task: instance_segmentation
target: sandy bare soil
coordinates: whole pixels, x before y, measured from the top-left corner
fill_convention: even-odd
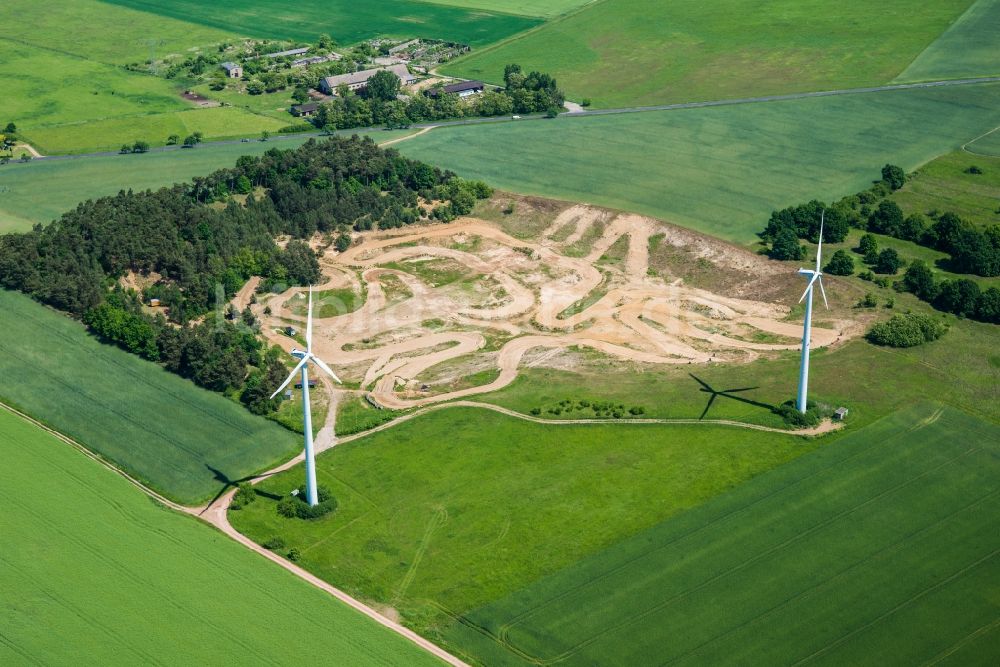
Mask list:
[[[387,408],[408,408],[495,391],[513,382],[528,353],[588,348],[614,358],[656,364],[747,362],[768,351],[799,349],[802,323],[788,320],[789,306],[718,294],[652,275],[648,270],[650,237],[680,247],[699,243],[697,254],[719,268],[773,274],[776,268],[751,253],[722,244],[715,247],[651,218],[629,214],[616,215],[593,207],[573,206],[559,214],[537,241],[515,239],[490,222],[467,217],[451,223],[358,235],[352,248],[340,254],[328,249],[321,260],[325,283],[316,287],[315,351]],[[269,340],[290,350],[296,343],[280,332],[287,323],[303,322],[304,291],[299,287],[266,299],[273,313],[263,317],[261,303],[255,306]],[[828,327],[813,326],[813,347],[824,347],[853,335],[852,321],[835,321]],[[323,291],[346,288],[365,292],[364,305],[349,313]],[[477,370],[490,370],[479,385],[462,379]]]

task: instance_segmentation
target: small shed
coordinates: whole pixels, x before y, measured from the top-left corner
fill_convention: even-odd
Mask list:
[[[157,298],[151,298],[149,301],[149,306],[152,307],[160,307],[161,303],[161,300]]]
[[[294,327],[290,326],[286,326],[284,330],[285,334],[291,337],[296,335],[296,330]]]
[[[220,67],[225,70],[229,78],[241,78],[243,75],[243,71],[242,66],[237,63],[227,61],[220,64]]]
[[[839,407],[834,411],[833,418],[839,421],[843,421],[847,415],[849,411],[846,407]]]
[[[293,116],[300,117],[308,117],[314,115],[318,109],[320,103],[316,102],[302,103],[304,104],[293,105],[290,110]]]
[[[286,400],[290,400],[293,396],[293,394],[292,390],[286,390],[284,393],[284,397]]]
[[[484,82],[473,80],[471,81],[464,81],[451,84],[445,86],[440,89],[431,89],[427,91],[428,95],[434,97],[440,94],[439,91],[448,94],[456,94],[463,98],[473,95],[482,93],[485,87]]]

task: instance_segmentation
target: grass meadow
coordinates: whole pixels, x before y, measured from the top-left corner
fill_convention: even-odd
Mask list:
[[[965,151],[956,151],[936,159],[926,164],[898,191],[891,196],[907,214],[915,212],[926,214],[932,210],[953,212],[966,220],[980,226],[1000,223],[1000,156],[995,157],[975,155]],[[972,166],[980,167],[982,174],[974,174],[967,171]]]
[[[239,479],[291,456],[299,447],[299,436],[276,424],[251,414],[242,406],[115,347],[97,342],[80,324],[34,302],[19,293],[0,291],[0,309],[4,314],[4,325],[0,331],[0,377],[4,378],[0,399],[71,437],[175,501],[191,504],[210,498],[223,488],[225,481]]]
[[[906,0],[890,0],[874,5],[863,0],[849,0],[834,4],[820,0],[781,0],[766,3],[728,0],[706,3],[696,0],[618,0],[597,3],[491,48],[479,50],[442,68],[445,73],[501,83],[505,64],[513,63],[553,74],[572,100],[590,98],[597,107],[610,107],[707,100],[874,85],[892,80],[970,6],[972,0],[946,0],[921,5],[918,12]]]
[[[772,210],[816,198],[830,200],[862,189],[879,176],[879,168],[889,161],[911,170],[995,126],[1000,98],[1000,85],[898,91],[659,112],[597,116],[436,129],[395,146],[404,154],[431,162],[470,178],[481,178],[500,189],[604,205],[646,214],[746,245],[753,242]]]
[[[0,409],[0,457],[4,462],[4,481],[0,488],[0,531],[5,539],[0,577],[4,600],[0,608],[0,663],[7,665],[36,664],[282,664],[303,662],[363,665],[430,665],[439,663],[414,645],[198,521],[160,507],[118,475],[31,424]]]
[[[255,503],[229,514],[233,525],[260,543],[278,534],[301,552],[302,566],[351,593],[397,609],[407,624],[432,636],[448,624],[450,617],[504,596],[539,578],[697,504],[758,474],[822,445],[822,441],[710,425],[538,425],[475,408],[457,408],[423,415],[391,429],[332,449],[318,458],[318,482],[328,487],[340,503],[335,514],[314,522],[290,521],[278,515],[270,495],[260,495]],[[302,482],[300,468],[265,480],[258,488],[265,494],[285,495]]]
[[[995,75],[1000,74],[1000,0],[978,0],[925,50],[897,77],[897,81],[914,81]]]
[[[922,664],[943,660],[946,664],[991,665],[999,647],[996,601],[1000,591],[997,577],[1000,534],[988,527],[1000,521],[1000,427],[935,404],[917,403],[846,437],[754,479],[736,489],[458,619],[444,636],[480,663],[493,665],[564,664],[674,664]]]
[[[21,52],[46,51],[113,65],[147,61],[151,54],[159,58],[169,54],[180,54],[195,48],[235,38],[235,34],[179,19],[175,19],[97,0],[51,0],[45,3],[45,12],[38,12],[38,3],[31,0],[5,0],[0,7],[0,23],[5,29],[3,39],[18,45]]]
[[[349,0],[301,0],[292,4],[281,0],[252,0],[248,2],[222,0],[208,4],[194,0],[171,0],[164,2],[149,0],[108,0],[113,4],[246,36],[277,39],[314,40],[324,32],[343,44],[350,44],[377,36],[420,37],[461,42],[477,47],[492,43],[539,24],[540,19],[490,11],[408,0],[385,0],[375,3],[360,3]]]
[[[34,127],[26,130],[26,135],[34,146],[44,154],[56,153],[65,154],[116,151],[124,144],[130,145],[137,140],[144,140],[153,146],[164,146],[170,134],[176,134],[182,139],[196,131],[201,131],[206,139],[221,140],[244,138],[258,139],[262,131],[266,130],[273,134],[290,123],[286,120],[258,114],[237,107],[211,107],[207,108],[189,108],[177,111],[108,118],[85,122]]]
[[[0,233],[28,230],[35,223],[47,223],[84,200],[113,194],[123,189],[143,190],[157,188],[188,180],[234,164],[239,156],[260,154],[274,148],[287,149],[296,147],[306,140],[300,135],[274,135],[266,142],[255,141],[248,143],[224,144],[203,144],[195,148],[135,155],[121,155],[60,160],[35,160],[26,164],[10,164],[0,168]],[[376,141],[385,141],[404,136],[412,131],[379,131],[369,135]]]

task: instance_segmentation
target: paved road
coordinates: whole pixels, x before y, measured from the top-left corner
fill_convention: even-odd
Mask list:
[[[971,78],[853,88],[720,100],[659,105],[571,111],[560,114],[560,118],[568,118],[689,109],[782,101],[811,98],[919,89],[989,84],[1000,82],[1000,76]],[[423,130],[443,127],[545,120],[544,114],[524,115],[517,121],[507,116],[483,118],[474,118],[428,123],[415,123],[409,128]],[[179,146],[168,146],[153,148],[149,152],[166,152],[182,150],[195,151],[208,150],[212,147],[246,143],[243,139],[222,141],[206,142],[196,147],[186,149]],[[120,155],[115,151],[66,155],[57,155],[35,158],[47,161],[79,159],[93,157],[104,157]],[[310,132],[284,135],[273,135],[268,141],[278,144],[287,140],[326,136],[323,132]],[[386,128],[380,127],[368,127],[337,131],[338,135],[376,133]],[[12,160],[11,165],[19,164]]]

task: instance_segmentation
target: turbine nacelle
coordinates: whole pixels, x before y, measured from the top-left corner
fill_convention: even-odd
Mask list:
[[[293,348],[290,353],[294,357],[298,359],[303,359],[310,354],[306,351],[300,350],[296,348]]]

